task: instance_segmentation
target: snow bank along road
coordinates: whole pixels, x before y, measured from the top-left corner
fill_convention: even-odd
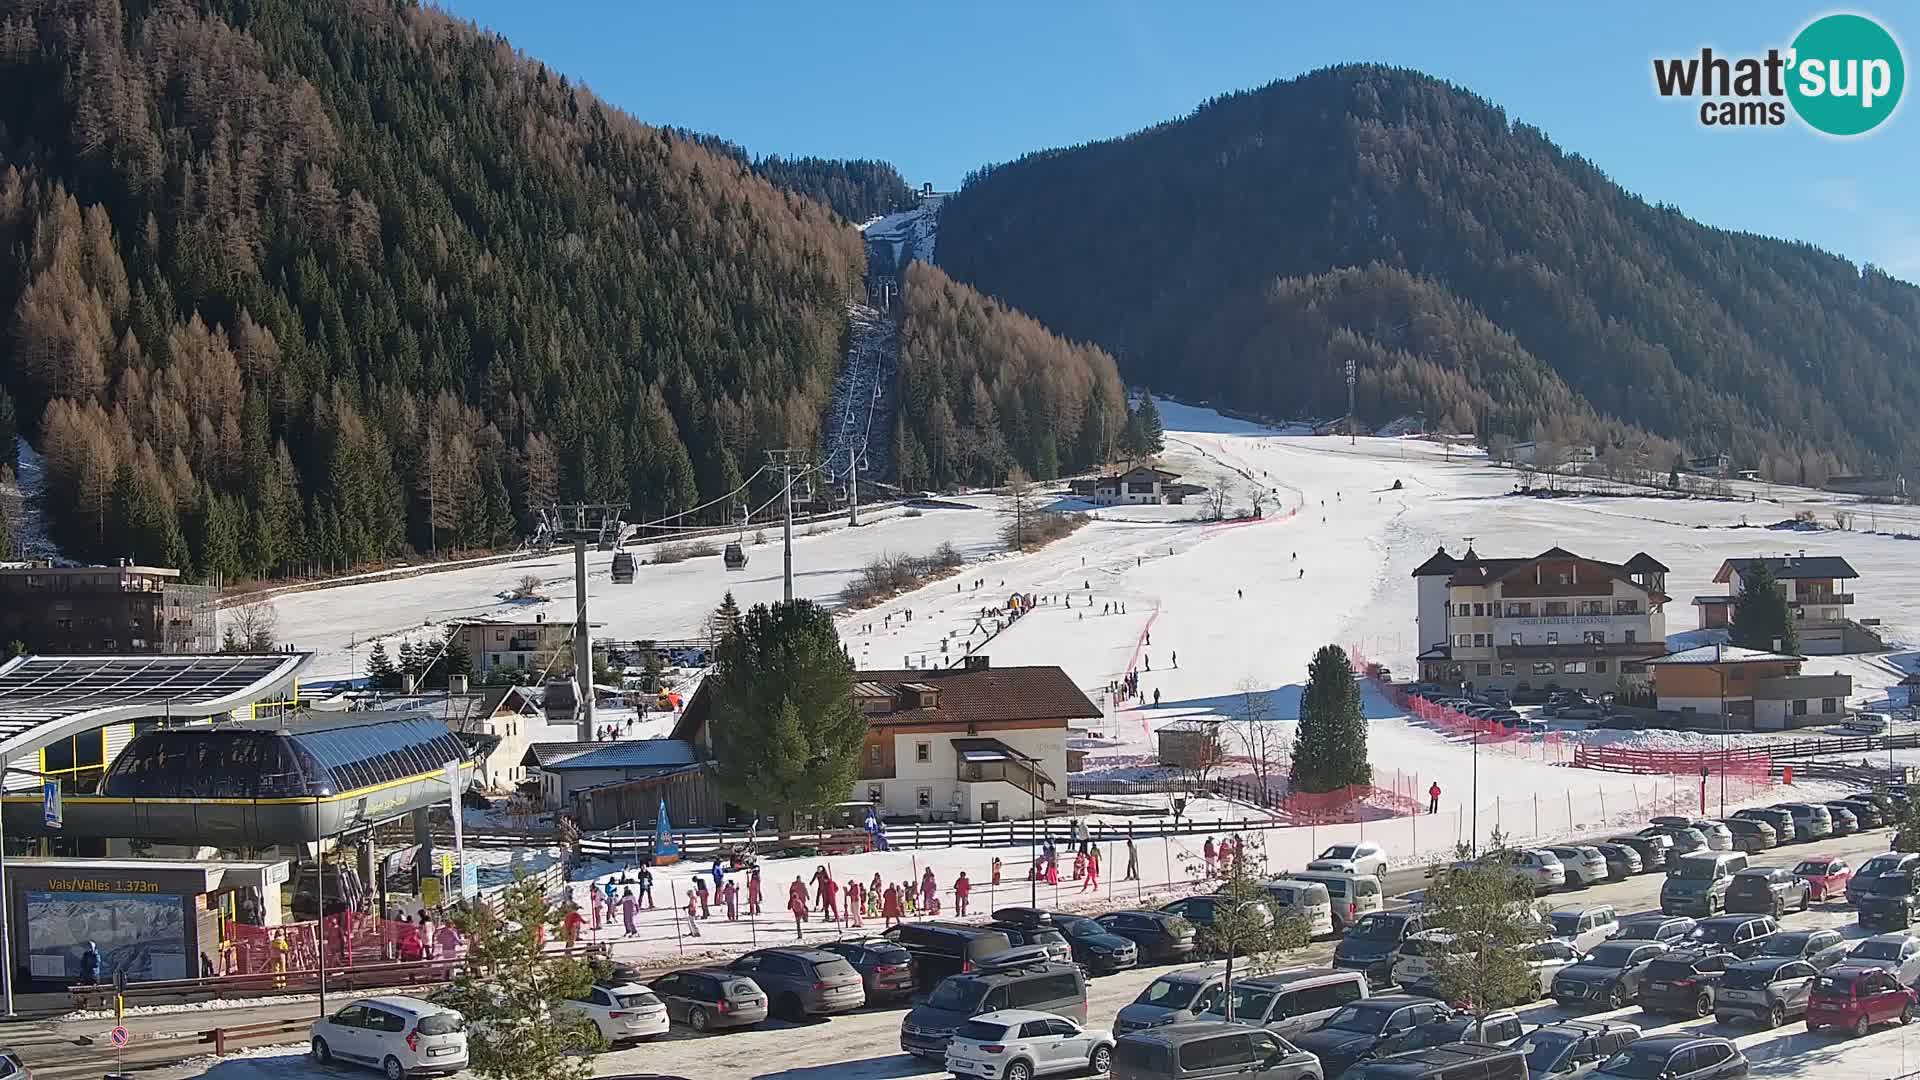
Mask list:
[[[753,1029],[695,1036],[678,1027],[663,1041],[598,1056],[594,1072],[603,1076],[653,1072],[709,1080],[926,1080],[948,1074],[898,1052],[898,1030],[903,1009],[877,1008],[804,1024],[769,1021]],[[1798,1024],[1770,1031],[1723,1027],[1712,1020],[1680,1022],[1645,1015],[1632,1007],[1613,1013],[1581,1014],[1618,1017],[1651,1033],[1696,1029],[1734,1037],[1751,1059],[1755,1076],[1796,1078],[1839,1069],[1864,1080],[1880,1080],[1903,1075],[1920,1066],[1920,1030],[1894,1027],[1857,1039],[1827,1033],[1809,1034]],[[230,1080],[330,1073],[289,1051],[220,1063],[201,1061],[147,1074],[167,1080],[202,1076]],[[1657,908],[1661,875],[1654,874],[1554,896],[1554,904],[1609,903],[1625,914]],[[1094,980],[1089,983],[1089,1021],[1094,1028],[1110,1025],[1115,1014],[1166,968],[1148,967]],[[1887,832],[1764,853],[1756,862],[1790,866],[1809,851],[1846,856],[1856,863],[1885,848]],[[1838,927],[1849,940],[1863,937],[1849,909],[1839,905],[1823,905],[1782,921],[1788,929]],[[1562,1019],[1570,1014],[1549,1002],[1521,1010],[1528,1026]],[[1296,955],[1299,964],[1321,967],[1331,962],[1332,942],[1319,942]],[[1419,871],[1398,871],[1387,878],[1388,891],[1403,894],[1421,884]]]

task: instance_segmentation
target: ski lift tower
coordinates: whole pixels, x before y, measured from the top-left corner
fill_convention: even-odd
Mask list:
[[[578,742],[593,742],[595,692],[593,678],[593,657],[588,614],[587,549],[590,544],[601,550],[609,550],[624,537],[625,524],[619,517],[625,503],[579,503],[555,506],[551,514],[554,539],[572,542],[575,556],[576,595],[575,629],[573,634],[574,676],[578,690],[575,716]]]

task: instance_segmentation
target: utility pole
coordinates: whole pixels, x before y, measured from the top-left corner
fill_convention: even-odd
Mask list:
[[[790,604],[793,599],[792,512],[792,488],[797,475],[803,475],[812,466],[807,462],[805,451],[789,449],[766,451],[770,467],[782,474],[783,492],[784,600]]]
[[[588,616],[587,548],[590,543],[606,549],[621,539],[625,527],[619,516],[626,503],[579,503],[554,507],[553,513],[555,538],[569,540],[574,544],[576,588],[576,610],[572,637],[574,676],[577,689],[576,722],[578,741],[593,742],[594,706],[593,658],[591,634]]]
[[[849,526],[859,526],[858,466],[859,447],[849,448],[849,466],[848,483],[850,512],[849,521]]]
[[[1348,392],[1348,410],[1347,425],[1349,429],[1350,445],[1354,445],[1356,441],[1355,429],[1357,422],[1355,414],[1355,398],[1356,360],[1350,356],[1345,363],[1345,379]]]

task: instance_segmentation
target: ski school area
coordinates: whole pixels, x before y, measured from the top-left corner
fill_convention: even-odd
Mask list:
[[[942,672],[976,656],[996,669],[1056,666],[1096,707],[1064,734],[1072,769],[1037,829],[1023,797],[988,820],[952,821],[943,800],[889,818],[890,850],[761,858],[762,913],[728,920],[723,905],[690,922],[685,910],[691,886],[740,836],[679,822],[688,860],[652,869],[652,906],[639,906],[632,936],[610,915],[594,935],[623,956],[697,955],[797,936],[784,900],[796,879],[918,887],[931,870],[943,912],[955,909],[954,882],[965,873],[976,910],[1031,897],[1062,908],[1154,899],[1197,888],[1206,841],[1243,836],[1273,872],[1299,868],[1332,843],[1379,842],[1396,868],[1432,863],[1497,832],[1520,842],[1603,835],[1662,813],[1722,812],[1790,797],[1764,750],[1783,734],[1689,730],[1612,730],[1553,719],[1542,732],[1495,728],[1403,694],[1421,644],[1413,572],[1439,548],[1521,558],[1557,548],[1614,564],[1646,551],[1665,564],[1672,597],[1710,593],[1723,561],[1798,551],[1847,559],[1890,647],[1884,654],[1808,657],[1807,671],[1850,676],[1850,708],[1887,708],[1894,686],[1920,665],[1920,565],[1911,508],[1882,507],[1879,532],[1813,528],[1843,497],[1806,489],[1733,484],[1733,498],[1682,499],[1630,490],[1545,499],[1515,495],[1515,475],[1474,452],[1412,437],[1338,439],[1283,432],[1167,401],[1162,469],[1208,490],[1227,486],[1229,517],[1261,490],[1261,516],[1209,521],[1195,502],[1103,506],[1063,489],[1038,501],[1042,508],[1086,514],[1084,527],[1033,552],[1010,552],[1001,537],[1012,508],[1004,497],[984,493],[864,514],[862,523],[795,530],[794,591],[837,611],[842,640],[859,673]],[[576,603],[569,559],[558,556],[287,595],[278,601],[284,637],[316,654],[315,675],[356,675],[372,642],[439,636],[453,622],[482,619],[571,621]],[[780,551],[767,543],[736,573],[713,557],[639,566],[632,584],[614,584],[606,555],[589,564],[590,617],[597,635],[619,640],[696,638],[725,592],[744,608],[781,597]],[[1309,660],[1325,644],[1344,645],[1360,671],[1372,784],[1322,796],[1287,796],[1283,779]],[[843,609],[840,592],[876,559],[928,555],[949,543],[963,561],[958,572],[859,610]],[[1103,853],[1101,881],[1027,881],[1040,843],[1067,843],[1076,819]],[[1160,760],[1167,732],[1221,721],[1225,757],[1200,778]],[[574,897],[587,910],[587,890],[634,876],[632,842],[588,836],[584,846],[606,857],[575,872]],[[1669,649],[1715,640],[1678,600],[1665,612]],[[1266,785],[1240,733],[1256,711],[1268,734]],[[1725,746],[1746,748],[1742,762],[1703,781],[1698,766]],[[677,717],[669,712],[634,726],[606,716],[632,738],[665,736]],[[807,939],[857,930],[815,915],[797,928]],[[1840,789],[1831,781],[1801,779],[1790,794],[1812,799]],[[543,582],[537,598],[511,599],[513,583],[530,572]],[[1920,750],[1883,752],[1889,764],[1920,763]],[[1792,732],[1796,740],[1840,733],[1837,724]],[[1130,838],[1139,874],[1124,874]]]

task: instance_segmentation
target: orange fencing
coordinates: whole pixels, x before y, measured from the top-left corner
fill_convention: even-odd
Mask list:
[[[427,958],[434,948],[420,924],[376,918],[356,913],[340,913],[325,918],[326,965],[329,970]],[[258,974],[289,970],[311,970],[320,966],[316,930],[320,923],[311,921],[267,927],[228,921],[225,925],[222,961],[218,968],[225,974]]]

